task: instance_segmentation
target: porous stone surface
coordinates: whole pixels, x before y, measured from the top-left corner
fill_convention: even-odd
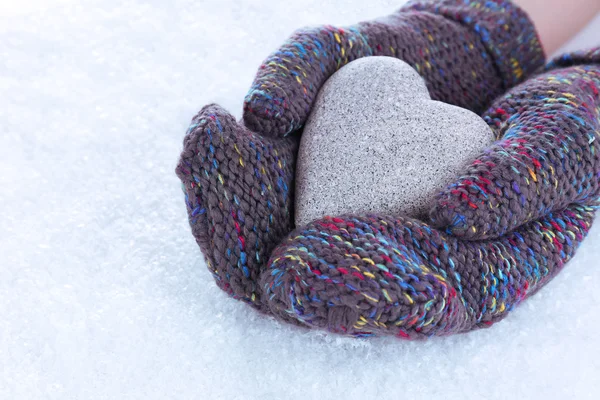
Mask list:
[[[403,61],[389,57],[367,57],[352,62],[340,69],[325,83],[316,100],[302,135],[296,173],[295,224],[299,226],[326,215],[372,212],[398,214],[424,218],[435,195],[455,178],[467,163],[471,161],[494,140],[492,130],[479,116],[468,110],[441,102],[431,100],[425,83],[415,70]]]

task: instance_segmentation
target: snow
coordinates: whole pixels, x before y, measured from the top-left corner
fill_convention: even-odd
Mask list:
[[[595,226],[574,260],[551,284],[492,329],[426,342],[407,342],[391,339],[359,340],[293,328],[262,316],[226,296],[215,286],[189,231],[180,186],[173,172],[189,120],[202,105],[216,101],[240,116],[242,99],[260,62],[298,26],[321,23],[344,24],[383,15],[397,8],[402,1],[306,0],[296,2],[245,0],[170,1],[60,0],[53,2],[23,0],[0,6],[0,231],[0,399],[270,399],[479,398],[598,398],[600,362],[599,264],[600,224]],[[586,41],[600,30],[600,18]]]

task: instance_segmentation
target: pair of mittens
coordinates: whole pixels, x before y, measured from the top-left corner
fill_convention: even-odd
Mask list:
[[[521,9],[507,1],[446,1],[414,1],[389,17],[344,28],[325,27],[300,30],[262,64],[244,104],[244,122],[240,123],[218,105],[205,106],[192,121],[176,172],[182,181],[191,229],[219,286],[229,294],[286,321],[352,335],[392,334],[402,337],[426,337],[467,331],[496,321],[549,280],[570,259],[593,222],[600,172],[597,149],[600,72],[598,51],[562,57],[549,64],[544,72],[522,83],[542,66],[545,59],[533,26]],[[395,215],[348,215],[324,218],[293,230],[293,182],[299,134],[320,87],[331,74],[351,60],[370,55],[390,55],[410,63],[425,79],[432,98],[479,112],[501,139],[479,156],[460,178],[441,193],[430,214],[431,224]]]

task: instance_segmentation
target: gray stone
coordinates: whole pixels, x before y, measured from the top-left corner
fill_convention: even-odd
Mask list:
[[[325,83],[316,100],[302,135],[296,172],[295,223],[299,226],[326,215],[372,212],[423,217],[428,211],[436,193],[457,178],[462,169],[494,141],[492,130],[478,115],[466,109],[431,100],[423,79],[405,62],[389,57],[366,57],[350,63],[339,70]]]

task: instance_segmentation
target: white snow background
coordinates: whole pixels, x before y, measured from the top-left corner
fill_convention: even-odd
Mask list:
[[[491,329],[425,342],[409,342],[392,339],[357,340],[287,326],[260,315],[243,304],[229,298],[217,288],[190,233],[181,190],[174,169],[189,120],[204,104],[216,101],[240,117],[243,97],[260,62],[297,27],[322,23],[345,24],[384,15],[398,8],[403,1],[324,0],[281,1],[233,0],[108,0],[2,1],[0,19],[0,399],[454,399],[598,399],[600,395],[600,223],[596,224],[576,257],[552,283]],[[581,40],[589,46],[599,41],[599,17]]]

